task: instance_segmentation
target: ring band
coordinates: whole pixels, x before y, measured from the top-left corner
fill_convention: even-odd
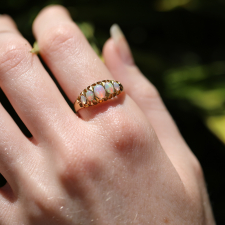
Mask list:
[[[101,103],[118,95],[123,91],[123,87],[121,83],[117,81],[113,80],[105,80],[94,83],[90,86],[89,86],[81,92],[74,104],[75,111],[78,112],[80,109],[89,107]]]

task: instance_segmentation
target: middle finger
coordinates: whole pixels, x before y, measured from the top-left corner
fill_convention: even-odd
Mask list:
[[[12,19],[8,16],[0,16],[0,86],[10,101],[20,117],[38,142],[38,139],[53,137],[56,132],[55,131],[65,126],[65,118],[72,118],[72,112],[58,89],[45,70],[37,56],[30,53],[31,47],[27,41],[20,35]]]

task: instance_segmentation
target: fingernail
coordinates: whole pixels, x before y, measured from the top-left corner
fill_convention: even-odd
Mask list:
[[[126,39],[122,31],[118,25],[117,24],[113,24],[110,29],[110,34],[112,38],[113,39],[118,51],[121,58],[124,63],[130,65],[134,64],[134,61],[131,52],[130,48]]]

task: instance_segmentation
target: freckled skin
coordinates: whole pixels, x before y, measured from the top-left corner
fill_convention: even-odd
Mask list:
[[[166,224],[169,224],[169,219],[167,218],[165,218],[163,222]]]

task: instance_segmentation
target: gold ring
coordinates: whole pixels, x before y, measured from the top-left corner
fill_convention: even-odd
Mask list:
[[[118,95],[123,91],[123,87],[121,83],[117,81],[113,80],[105,80],[94,83],[90,86],[89,86],[81,92],[74,104],[75,111],[78,112],[80,109],[89,107],[101,103]]]

